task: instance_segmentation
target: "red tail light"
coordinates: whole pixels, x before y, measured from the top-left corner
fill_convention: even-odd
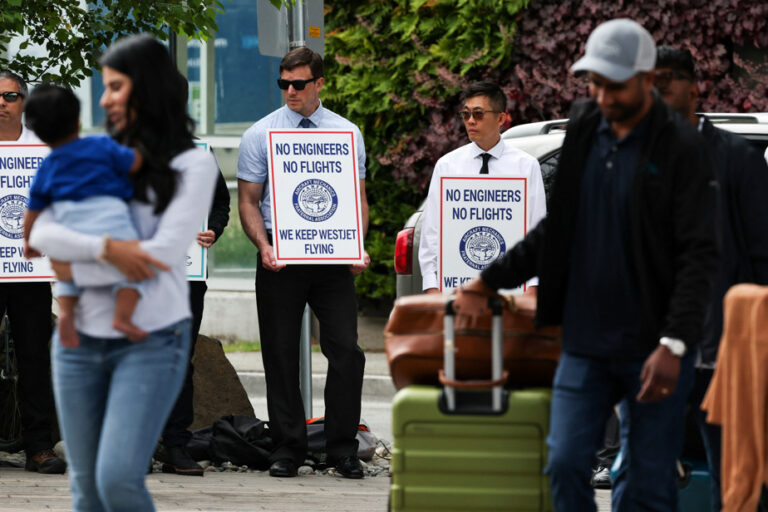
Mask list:
[[[395,270],[397,274],[412,274],[413,246],[413,242],[414,228],[406,228],[398,233],[396,241],[394,264]]]

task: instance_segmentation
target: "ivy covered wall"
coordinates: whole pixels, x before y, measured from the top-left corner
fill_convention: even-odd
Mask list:
[[[613,0],[326,0],[326,83],[323,94],[324,104],[358,124],[363,132],[369,157],[367,185],[371,222],[366,245],[373,262],[370,270],[357,277],[358,295],[385,303],[394,295],[393,259],[395,235],[425,195],[433,167],[439,156],[468,141],[457,116],[459,91],[468,83],[481,79],[497,80],[508,96],[509,125],[563,117],[573,99],[586,95],[586,83],[568,72],[568,68],[581,54],[588,35],[597,24],[616,17],[629,17],[647,27],[658,43],[689,48],[697,62],[702,93],[702,110],[729,112],[768,111],[768,3],[745,0],[648,0],[641,2]]]

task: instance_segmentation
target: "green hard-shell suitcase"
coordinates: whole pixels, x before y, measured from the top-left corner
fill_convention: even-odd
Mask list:
[[[506,391],[499,385],[490,390],[465,389],[506,381],[501,365],[501,307],[494,303],[492,380],[484,383],[469,384],[455,381],[453,373],[453,313],[450,303],[446,309],[445,330],[445,366],[440,379],[447,387],[409,386],[399,391],[393,401],[393,445],[391,467],[390,509],[394,512],[502,511],[529,512],[552,511],[548,479],[543,472],[547,458],[546,438],[549,428],[551,389],[530,389]]]

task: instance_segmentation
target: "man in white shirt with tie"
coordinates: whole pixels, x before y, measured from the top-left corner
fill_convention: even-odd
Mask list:
[[[440,178],[444,176],[467,175],[480,175],[527,178],[527,230],[532,229],[546,214],[546,198],[539,163],[535,158],[501,139],[500,130],[506,119],[506,98],[500,87],[494,83],[483,81],[469,85],[462,93],[461,97],[463,106],[459,113],[471,142],[441,157],[435,165],[424,210],[419,252],[419,259],[423,280],[423,290],[427,293],[440,293],[438,270],[440,253]],[[532,286],[537,282],[532,279],[528,284]]]

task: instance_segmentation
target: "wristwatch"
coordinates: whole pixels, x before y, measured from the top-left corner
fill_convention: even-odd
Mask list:
[[[662,337],[660,340],[660,345],[666,346],[669,350],[674,356],[681,357],[685,354],[687,349],[685,344],[682,340],[674,338],[666,337]]]

